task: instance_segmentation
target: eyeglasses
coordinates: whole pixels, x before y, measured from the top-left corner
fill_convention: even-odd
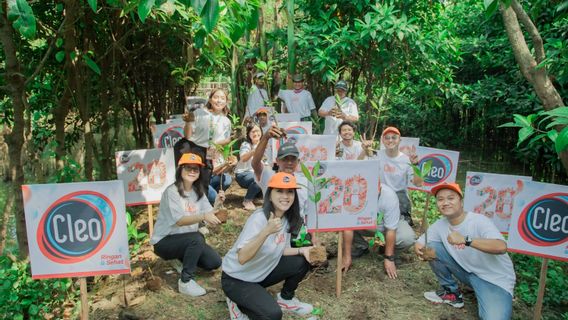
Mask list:
[[[182,165],[182,169],[185,171],[189,172],[198,173],[200,171],[199,167],[195,166],[184,165],[183,167]]]
[[[400,137],[397,135],[386,135],[382,138],[385,140],[396,140]]]

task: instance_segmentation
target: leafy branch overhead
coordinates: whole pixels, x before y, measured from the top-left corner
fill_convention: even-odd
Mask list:
[[[549,139],[554,145],[555,151],[559,154],[568,149],[568,107],[562,106],[549,111],[542,110],[536,113],[525,116],[518,114],[513,115],[513,122],[508,122],[498,127],[503,128],[511,127],[519,128],[517,146],[530,139],[527,144],[531,145],[542,139],[543,140]],[[558,133],[557,127],[563,128]]]

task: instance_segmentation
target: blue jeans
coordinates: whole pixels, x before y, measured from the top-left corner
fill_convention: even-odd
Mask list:
[[[255,181],[254,177],[254,173],[250,171],[238,173],[236,175],[236,180],[240,187],[248,189],[243,200],[247,201],[252,201],[261,191],[261,189]]]
[[[221,177],[221,175],[212,175],[210,179],[210,185],[209,185],[207,197],[210,203],[213,205],[218,192],[220,187]],[[230,186],[232,182],[232,178],[229,174],[225,173],[222,174],[223,178],[223,186],[222,184],[223,190],[227,190]]]
[[[470,273],[465,270],[451,257],[441,242],[429,242],[429,246],[435,249],[437,258],[429,262],[430,266],[438,279],[441,286],[453,292],[458,289],[458,284],[454,277],[463,283],[473,288],[478,302],[478,314],[480,319],[504,319],[502,320],[510,319],[512,314],[512,297],[510,293],[504,289],[498,286],[483,280],[473,273]]]

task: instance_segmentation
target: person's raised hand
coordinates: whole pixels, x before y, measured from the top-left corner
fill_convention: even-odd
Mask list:
[[[272,212],[271,211],[266,228],[266,231],[268,235],[280,232],[282,228],[281,218],[274,216],[276,215]]]
[[[204,214],[204,221],[212,225],[217,225],[221,223],[221,222],[217,217],[215,214],[215,213],[216,210]]]
[[[272,125],[268,131],[267,130],[266,135],[270,138],[274,138],[279,139],[277,138],[285,137],[285,132],[280,128],[274,125]]]

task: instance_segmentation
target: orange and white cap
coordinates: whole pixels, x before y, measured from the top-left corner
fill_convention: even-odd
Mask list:
[[[440,191],[444,189],[448,189],[453,191],[459,194],[461,198],[463,198],[463,194],[459,184],[455,183],[446,183],[448,182],[434,186],[431,190],[431,193],[435,196]]]
[[[381,136],[385,136],[388,133],[392,133],[396,134],[400,136],[401,135],[399,130],[395,127],[392,127],[392,126],[384,129]]]
[[[298,189],[299,187],[296,181],[296,177],[288,173],[282,172],[278,172],[269,180],[268,187],[280,189]]]
[[[202,159],[199,155],[192,153],[186,153],[184,154],[183,154],[178,162],[178,165],[191,164],[200,165],[198,166],[203,166],[205,165],[202,160]]]

